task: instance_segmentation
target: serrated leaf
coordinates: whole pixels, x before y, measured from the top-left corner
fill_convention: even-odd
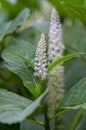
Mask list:
[[[8,91],[4,89],[0,89],[0,121],[1,123],[5,123],[10,124],[19,122],[23,121],[23,120],[34,112],[38,107],[41,101],[47,93],[48,91],[48,89],[37,99],[33,102],[30,100],[16,94],[11,92],[8,92]]]
[[[14,20],[9,28],[8,32],[7,33],[9,34],[14,32],[17,28],[18,27],[23,24],[28,17],[29,15],[29,10],[30,9],[26,8],[19,13],[19,14]]]
[[[33,84],[34,90],[36,86],[36,82],[33,76],[33,73],[28,64],[21,58],[17,56],[12,55],[12,54],[21,55],[19,56],[26,58],[24,59],[28,61],[29,59],[30,61],[34,59],[35,55],[35,53],[36,47],[33,45],[25,41],[21,40],[14,40],[11,45],[4,50],[2,54],[2,57],[6,63],[5,64],[6,67],[11,71],[15,73],[23,80],[24,84],[28,82],[28,86],[29,92],[30,90],[29,88],[31,88],[30,85],[32,86],[32,82]]]
[[[73,86],[65,96],[60,104],[60,107],[70,109],[77,109],[81,108],[86,109],[86,77],[82,79],[77,83],[77,84]]]
[[[63,63],[75,57],[80,55],[81,54],[85,54],[83,53],[73,53],[71,54],[70,54],[66,56],[60,57],[62,58],[57,59],[48,66],[48,71],[52,70],[54,67],[61,63]]]

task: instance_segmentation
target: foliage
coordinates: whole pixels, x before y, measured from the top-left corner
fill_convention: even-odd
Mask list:
[[[25,118],[33,113],[39,105],[44,96],[46,95],[47,91],[42,95],[35,101],[34,102],[30,100],[25,98],[13,93],[9,92],[5,91],[7,90],[1,89],[0,92],[0,112],[1,114],[0,118],[0,122],[10,124],[20,122],[25,119]]]

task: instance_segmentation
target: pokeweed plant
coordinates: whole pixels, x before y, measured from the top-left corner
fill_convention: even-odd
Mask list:
[[[0,89],[0,122],[10,124],[20,122],[26,119],[33,122],[43,126],[46,130],[50,130],[52,129],[50,123],[53,118],[54,120],[54,130],[58,130],[61,129],[61,123],[58,121],[63,118],[62,114],[66,111],[73,109],[75,110],[81,108],[86,109],[86,91],[85,93],[86,85],[86,77],[82,79],[79,83],[72,87],[67,94],[65,93],[64,82],[64,76],[65,74],[64,67],[63,63],[79,55],[85,53],[73,53],[66,56],[63,56],[64,49],[65,49],[64,45],[62,41],[62,29],[59,16],[56,10],[54,9],[53,8],[51,15],[50,27],[49,34],[49,42],[47,46],[45,36],[42,32],[40,40],[37,46],[37,47],[34,45],[22,40],[13,40],[13,44],[12,44],[3,51],[2,56],[5,62],[5,66],[11,71],[18,75],[22,80],[24,85],[27,89],[33,96],[32,100],[8,91],[4,89]],[[36,120],[36,115],[34,113],[37,109],[41,110],[36,113],[40,115],[40,111],[44,116],[44,120],[43,122],[37,119]],[[81,114],[82,116],[82,112],[80,109],[80,113],[77,119],[76,118],[76,122],[71,128],[71,130],[74,130],[80,120]]]

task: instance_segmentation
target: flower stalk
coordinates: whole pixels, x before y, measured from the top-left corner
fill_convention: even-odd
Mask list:
[[[56,10],[54,9],[53,8],[51,15],[50,28],[49,35],[49,39],[48,54],[49,63],[51,63],[55,60],[63,56],[64,48],[64,46],[62,40],[62,29],[59,16]],[[59,103],[62,98],[63,98],[64,92],[64,68],[63,64],[58,64],[60,65],[57,65],[54,69],[50,71],[48,77],[49,77],[48,80],[49,78],[48,84],[50,87],[49,97],[48,100],[49,108],[51,111],[55,111],[56,106],[59,106]]]

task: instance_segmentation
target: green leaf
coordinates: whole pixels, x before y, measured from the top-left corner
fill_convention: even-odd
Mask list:
[[[48,91],[48,89],[37,99],[33,102],[30,100],[16,94],[11,92],[8,92],[8,91],[4,89],[0,89],[0,121],[1,123],[5,123],[10,124],[19,122],[23,121],[23,120],[34,112],[38,107],[41,101],[47,93]]]
[[[76,19],[76,17],[82,21],[82,22],[86,24],[86,18],[85,20],[86,14],[86,7],[82,5],[79,5],[73,4],[68,1],[67,2],[63,1],[62,5],[63,5],[67,13],[68,10],[70,14],[70,15],[75,17]]]
[[[65,126],[61,129],[64,130],[71,130],[71,126],[75,119],[78,113],[78,111],[70,110],[68,110],[68,111],[64,113],[64,117],[62,121],[62,126]]]
[[[76,130],[85,130],[86,128],[86,111],[84,111],[83,114],[82,119],[78,126]]]
[[[51,1],[53,0],[47,0],[49,1],[56,7],[58,11],[61,15],[61,16],[65,16],[63,17],[68,16],[73,20],[73,21],[77,18],[81,20],[85,25],[86,23],[86,18],[85,20],[86,14],[86,8],[84,2],[85,4],[84,0],[57,0]]]
[[[36,97],[38,97],[41,93],[41,86],[37,84],[36,85],[34,88],[34,83],[24,82],[24,84],[28,90],[30,90],[31,93]]]
[[[86,77],[82,79],[77,83],[77,84],[73,86],[65,96],[60,104],[60,107],[68,109],[75,109],[73,110],[81,108],[86,109]]]
[[[70,54],[66,56],[60,57],[62,58],[57,59],[48,66],[48,71],[50,71],[56,66],[61,63],[65,62],[75,57],[80,55],[81,54],[85,54],[83,53],[73,53],[71,54]]]
[[[67,49],[70,49],[74,51],[81,52],[86,52],[86,48],[85,50],[86,46],[86,40],[85,31],[83,27],[83,26],[78,25],[73,27],[68,27],[64,26],[63,35],[64,43]],[[86,60],[86,55],[84,55],[83,56]]]
[[[12,53],[9,54],[12,55],[16,57],[18,57],[28,64],[32,69],[34,69],[34,65],[31,61],[20,55]]]
[[[62,3],[64,1],[66,4],[66,2],[70,2],[72,4],[83,5],[84,4],[84,0],[72,0],[68,1],[70,0],[62,0]]]
[[[16,94],[11,92],[8,92],[8,91],[4,89],[0,89],[0,122],[2,123],[6,123],[11,124],[15,122],[18,122],[16,121],[18,117],[16,117],[20,115],[18,114],[21,114],[23,110],[27,108],[32,102],[31,100],[27,99]]]
[[[26,88],[30,89],[28,90],[30,91],[31,89],[31,93],[32,91],[30,85],[32,86],[32,82],[33,84],[34,90],[36,86],[36,82],[33,76],[33,72],[30,68],[26,61],[30,61],[34,59],[35,55],[36,47],[33,45],[25,41],[21,40],[15,40],[11,42],[13,43],[12,44],[4,50],[2,54],[2,58],[3,58],[5,62],[5,66],[11,71],[18,75],[23,81],[24,85],[26,85]],[[17,56],[12,55],[12,54],[16,54]],[[25,58],[21,59],[23,58],[20,58],[20,56]],[[26,83],[28,83],[28,87],[27,86]]]
[[[36,91],[42,88],[40,87],[39,89],[39,85],[38,87],[37,83],[35,87],[33,82],[29,83],[31,82],[23,82],[26,88],[36,97],[38,97],[40,95],[41,91],[42,90],[38,91]],[[36,82],[36,81],[35,80],[35,82]]]
[[[12,21],[5,23],[0,24],[0,41],[2,41],[5,35],[7,35],[13,33],[15,31],[16,31],[17,28],[23,24],[28,17],[29,15],[29,9],[25,8],[21,13],[20,11],[20,14]]]
[[[26,8],[24,10],[19,13],[19,14],[14,20],[9,28],[7,33],[9,34],[14,32],[17,28],[18,27],[22,25],[28,17],[29,15],[29,10],[30,9]]]
[[[12,23],[12,21],[9,22],[0,24],[0,41],[2,41],[7,32],[9,28]]]
[[[38,84],[35,90],[36,95],[39,96],[41,93],[41,88],[40,84]]]
[[[81,58],[76,58],[72,59],[69,63],[68,61],[65,65],[64,63],[65,71],[65,89],[68,90],[73,86],[76,84],[74,83],[76,83],[81,79],[86,76],[86,63],[84,62],[83,61]]]
[[[21,130],[44,130],[44,127],[35,123],[29,122],[26,120],[22,122],[21,123]],[[38,115],[38,120],[41,120],[42,119],[42,115],[41,117],[39,116]]]

